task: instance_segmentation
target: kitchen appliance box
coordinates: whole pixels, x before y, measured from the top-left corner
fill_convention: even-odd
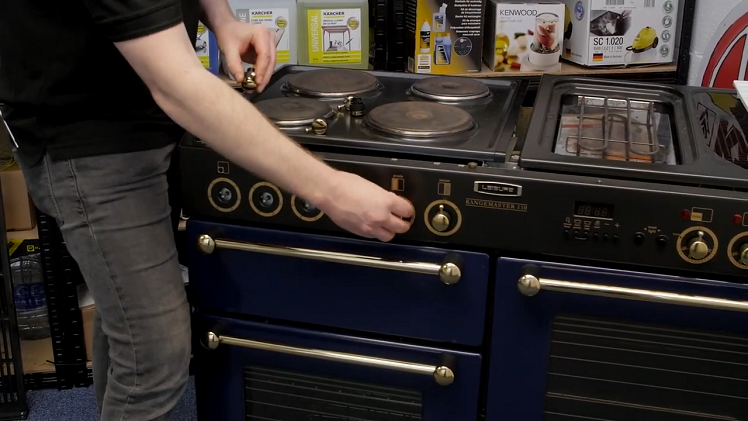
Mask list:
[[[488,0],[484,35],[484,61],[489,68],[496,72],[539,71],[554,71],[560,69],[560,61],[563,45],[563,23],[565,7],[562,2],[535,2]]]
[[[587,66],[669,63],[673,63],[678,21],[678,0],[565,0],[566,7],[564,29],[564,59]]]
[[[196,54],[203,65],[204,68],[214,74],[218,75],[219,71],[219,49],[214,34],[200,21],[198,27],[198,32],[195,45]]]
[[[485,9],[485,0],[406,0],[406,36],[407,70],[414,73],[447,75],[454,74],[477,73],[483,69],[483,28]]]

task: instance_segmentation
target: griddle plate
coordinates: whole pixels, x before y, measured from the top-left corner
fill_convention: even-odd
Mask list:
[[[320,101],[308,98],[288,97],[281,97],[260,101],[255,104],[258,110],[279,127],[297,126],[310,124],[314,120],[318,118],[326,118],[332,115],[333,112],[329,105]]]
[[[472,100],[487,97],[490,93],[489,88],[484,84],[478,81],[472,79],[456,77],[432,77],[415,82],[411,87],[411,91],[414,95],[428,99],[446,101],[461,101]]]
[[[316,97],[345,97],[349,95],[359,95],[371,92],[377,90],[381,85],[375,77],[366,72],[357,70],[341,69],[321,69],[297,73],[289,77],[286,83],[287,89],[292,92],[301,95]]]
[[[371,127],[382,132],[399,136],[412,137],[433,137],[453,135],[468,131],[474,127],[474,122],[472,116],[464,110],[453,106],[438,103],[424,102],[405,101],[381,105],[373,109],[367,114],[366,121]]]

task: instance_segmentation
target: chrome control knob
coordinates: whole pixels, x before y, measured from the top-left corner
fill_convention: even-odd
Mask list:
[[[710,254],[710,250],[709,245],[705,242],[703,238],[705,234],[699,230],[698,236],[690,241],[688,247],[689,256],[695,260],[701,260],[706,258]]]
[[[313,133],[317,135],[325,135],[327,131],[328,127],[327,122],[323,119],[318,118],[313,121],[310,126],[305,129],[306,133]]]
[[[343,104],[337,106],[338,111],[346,111],[350,109],[351,102],[356,98],[352,95],[350,95],[345,98]]]
[[[255,90],[258,86],[255,81],[256,73],[253,68],[249,68],[245,73],[244,77],[241,83],[242,88],[246,90]]]
[[[738,259],[740,263],[744,265],[748,265],[748,243],[741,245],[739,252],[739,256]]]
[[[433,229],[439,232],[443,232],[449,229],[451,223],[451,219],[449,214],[444,210],[444,205],[439,205],[437,213],[432,217],[431,222]]]

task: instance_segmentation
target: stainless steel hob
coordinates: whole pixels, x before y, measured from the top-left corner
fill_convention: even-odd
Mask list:
[[[364,149],[383,152],[393,152],[416,156],[480,162],[502,162],[511,143],[519,108],[524,97],[525,82],[521,80],[478,80],[455,77],[433,77],[400,73],[368,72],[343,69],[324,69],[296,66],[288,66],[278,71],[267,89],[263,93],[250,97],[258,109],[287,134],[305,145]]]

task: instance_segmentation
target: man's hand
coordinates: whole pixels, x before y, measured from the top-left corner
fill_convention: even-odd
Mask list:
[[[260,25],[244,23],[233,20],[224,24],[216,34],[217,42],[224,55],[228,69],[236,81],[241,81],[244,77],[244,68],[241,62],[253,64],[256,75],[255,81],[258,85],[257,90],[261,92],[267,84],[274,71],[276,63],[276,48],[274,35],[266,28]]]
[[[386,242],[392,240],[396,234],[405,233],[410,227],[410,223],[403,220],[414,216],[414,208],[408,201],[354,174],[343,172],[337,172],[332,181],[332,187],[325,196],[319,208],[329,216],[337,225],[357,235],[369,238],[375,238]]]

